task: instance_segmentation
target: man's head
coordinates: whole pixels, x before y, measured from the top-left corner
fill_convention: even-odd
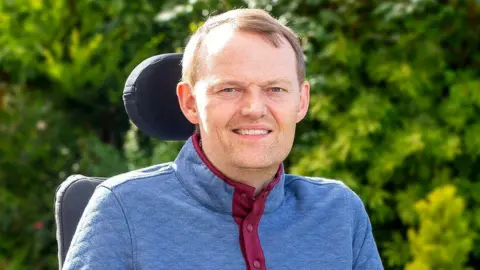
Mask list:
[[[305,79],[303,54],[297,37],[291,30],[273,18],[265,11],[253,9],[240,9],[227,12],[209,19],[192,37],[186,47],[183,60],[183,79],[176,89],[182,110],[189,121],[199,126],[204,151],[213,164],[223,170],[230,168],[253,170],[276,169],[289,153],[293,143],[296,124],[303,119],[308,109],[309,95],[309,86]]]

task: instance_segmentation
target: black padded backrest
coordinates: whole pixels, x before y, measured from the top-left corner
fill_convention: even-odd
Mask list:
[[[62,267],[68,250],[78,223],[82,214],[96,187],[107,178],[99,177],[89,177],[81,175],[72,175],[65,180],[57,189],[55,199],[55,215],[57,235],[59,266]]]

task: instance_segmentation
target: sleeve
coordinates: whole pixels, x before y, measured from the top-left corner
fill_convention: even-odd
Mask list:
[[[382,270],[384,269],[373,234],[370,219],[363,203],[359,196],[353,192],[352,201],[353,205],[352,209],[353,223],[353,270]]]
[[[114,193],[109,189],[103,186],[98,186],[88,203],[79,222],[64,262],[63,269],[133,269],[133,256],[132,241],[129,228],[126,217],[120,203]]]

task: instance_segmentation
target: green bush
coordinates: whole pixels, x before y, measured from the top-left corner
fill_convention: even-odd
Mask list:
[[[134,66],[147,57],[158,53],[181,52],[189,35],[207,16],[236,7],[260,7],[270,11],[300,34],[307,62],[307,75],[312,87],[310,114],[299,126],[294,149],[286,164],[289,172],[340,179],[360,194],[369,211],[375,235],[386,269],[441,269],[480,268],[480,239],[471,235],[480,233],[480,177],[480,34],[480,3],[471,0],[361,1],[320,0],[288,1],[250,1],[200,0],[179,4],[175,1],[137,1],[115,0],[107,1],[25,0],[0,2],[0,269],[56,269],[57,265],[53,204],[55,187],[70,174],[106,176],[173,159],[181,143],[151,140],[131,126],[123,108],[121,93],[126,78]],[[446,240],[449,247],[434,246]],[[432,244],[438,252],[429,257]],[[454,237],[462,241],[450,241]]]
[[[464,265],[473,246],[473,240],[476,236],[472,231],[469,223],[469,219],[465,216],[465,200],[457,195],[455,186],[449,185],[439,187],[429,194],[427,200],[422,200],[416,203],[415,207],[420,217],[420,224],[418,231],[414,229],[408,229],[408,239],[410,243],[414,260],[406,266],[405,270],[412,270],[447,269],[456,270],[465,269]]]

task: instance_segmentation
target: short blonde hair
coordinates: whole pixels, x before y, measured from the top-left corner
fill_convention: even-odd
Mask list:
[[[199,50],[203,41],[210,31],[215,28],[222,25],[229,24],[235,30],[259,33],[267,37],[275,47],[279,47],[282,42],[282,36],[287,40],[295,51],[297,62],[297,75],[300,84],[305,80],[305,63],[302,48],[299,40],[296,34],[288,27],[284,25],[274,18],[266,11],[259,9],[235,9],[209,18],[191,37],[184,51],[182,62],[182,81],[189,83],[193,87],[197,80],[197,75],[199,68]]]

